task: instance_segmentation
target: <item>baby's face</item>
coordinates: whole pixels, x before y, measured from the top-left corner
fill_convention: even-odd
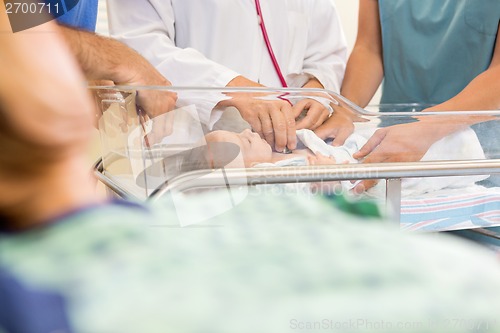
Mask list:
[[[258,163],[262,163],[271,162],[272,158],[272,149],[268,143],[257,134],[247,129],[240,133],[236,133],[222,130],[212,132],[206,135],[205,138],[207,142],[228,142],[233,143],[239,146],[245,163],[246,168]]]

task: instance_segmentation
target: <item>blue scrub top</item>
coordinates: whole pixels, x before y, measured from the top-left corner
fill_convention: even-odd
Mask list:
[[[61,4],[63,9],[64,14],[56,18],[59,23],[71,26],[73,27],[90,31],[95,31],[97,18],[98,6],[98,0],[45,0],[45,2],[53,4],[56,2]]]
[[[379,8],[382,31],[384,78],[381,103],[425,103],[434,104],[441,103],[453,97],[466,87],[475,77],[487,69],[491,62],[500,20],[500,0],[379,0]]]

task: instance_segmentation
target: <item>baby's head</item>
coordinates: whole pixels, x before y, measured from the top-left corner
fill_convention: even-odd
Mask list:
[[[270,145],[256,133],[255,133],[247,129],[240,133],[236,133],[222,130],[214,131],[206,135],[205,138],[210,150],[210,144],[218,142],[227,142],[235,144],[239,147],[246,167],[250,167],[256,164],[271,162],[272,158],[272,149]]]

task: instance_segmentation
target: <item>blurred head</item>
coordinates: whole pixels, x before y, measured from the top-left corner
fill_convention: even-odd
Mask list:
[[[255,133],[248,129],[247,129],[240,133],[237,133],[220,130],[209,133],[204,137],[210,148],[210,143],[219,142],[227,142],[235,144],[239,147],[246,167],[250,167],[256,164],[261,163],[271,162],[272,156],[272,149],[270,145],[256,133]]]

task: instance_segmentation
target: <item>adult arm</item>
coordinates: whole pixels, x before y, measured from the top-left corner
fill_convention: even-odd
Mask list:
[[[143,57],[135,51],[124,44],[116,40],[85,31],[78,30],[70,27],[61,26],[65,38],[76,57],[84,73],[89,80],[109,80],[118,85],[130,85],[143,86],[147,85],[170,86],[170,82],[163,76]],[[169,111],[175,107],[176,98],[176,94],[170,92],[148,91],[142,91],[139,97],[138,102],[151,118]]]
[[[341,94],[359,106],[364,107],[370,102],[377,90],[383,78],[384,74],[382,52],[382,40],[378,4],[378,0],[360,0],[359,8],[358,31],[356,41],[352,52],[348,61],[345,75],[341,89]]]
[[[359,106],[364,107],[369,103],[377,90],[383,78],[384,73],[383,68],[382,47],[381,30],[378,6],[378,0],[360,0],[359,6],[358,25],[358,31],[356,41],[352,52],[348,60],[345,74],[341,89],[341,94]],[[357,117],[349,111],[342,108],[335,109],[334,115],[315,131],[317,135],[324,139],[334,138],[333,145],[342,145],[347,137],[351,134],[354,128],[353,122]]]
[[[453,117],[427,116],[419,117],[419,122],[392,126],[378,130],[354,156],[356,158],[364,158],[364,163],[419,161],[432,144],[445,136],[476,123],[492,120],[491,116],[474,116],[469,114],[462,116],[458,115]],[[458,111],[489,110],[500,110],[500,25],[492,61],[488,69],[479,75],[473,80],[457,95],[445,102],[421,112],[437,111],[435,112]],[[365,181],[358,186],[368,188],[374,185],[374,181]]]

